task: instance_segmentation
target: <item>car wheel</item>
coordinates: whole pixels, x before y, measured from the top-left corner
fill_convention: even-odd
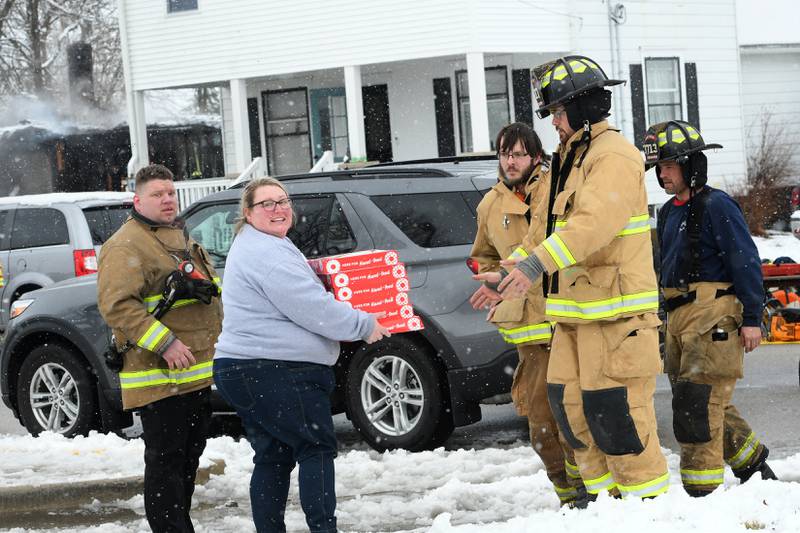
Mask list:
[[[436,447],[449,437],[453,430],[446,385],[431,353],[404,339],[391,339],[372,345],[362,346],[354,355],[349,368],[346,389],[346,399],[349,416],[358,431],[371,447],[380,451],[389,449],[402,448],[414,451]]]
[[[87,434],[94,426],[96,418],[95,382],[82,359],[70,349],[57,344],[48,344],[39,346],[32,350],[21,366],[17,386],[17,397],[22,423],[31,434],[36,435],[46,430],[62,434],[68,437]]]

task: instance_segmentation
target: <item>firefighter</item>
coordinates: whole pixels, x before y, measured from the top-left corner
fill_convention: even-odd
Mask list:
[[[119,375],[123,405],[126,410],[139,410],[145,448],[144,498],[147,520],[153,532],[194,532],[189,514],[199,460],[205,447],[211,416],[210,392],[214,346],[221,329],[221,307],[218,288],[219,281],[206,252],[187,235],[176,219],[178,207],[172,173],[163,165],[150,165],[137,172],[133,209],[129,218],[101,248],[98,272],[98,303],[101,314],[113,331],[116,347],[123,355],[123,367]],[[174,283],[175,279],[185,273],[193,278],[190,283]],[[162,309],[166,297],[172,308]],[[171,289],[179,291],[179,299],[175,300]]]
[[[517,347],[519,362],[514,373],[511,393],[518,413],[528,418],[531,445],[541,459],[562,505],[573,502],[578,495],[577,488],[582,486],[572,450],[563,442],[559,442],[558,430],[547,400],[546,383],[551,325],[544,320],[544,302],[540,286],[533,288],[522,298],[500,301],[499,293],[482,284],[470,300],[476,309],[490,307],[489,320],[497,326],[505,341]],[[500,270],[500,260],[526,253],[520,246],[531,228],[534,236],[543,241],[545,211],[539,208],[547,204],[548,181],[541,142],[532,128],[522,123],[512,123],[500,130],[496,140],[499,181],[484,197],[477,208],[478,229],[470,256],[478,263],[480,273]]]
[[[756,348],[760,342],[764,293],[760,258],[738,204],[724,192],[707,186],[707,159],[703,150],[722,147],[717,144],[706,144],[697,128],[684,121],[673,120],[652,126],[646,134],[643,146],[648,167],[655,165],[659,184],[674,197],[659,210],[657,231],[660,249],[660,280],[667,314],[665,370],[669,377],[673,394],[673,425],[675,436],[681,447],[680,473],[684,488],[691,496],[705,496],[723,483],[724,463],[730,464],[735,475],[744,483],[757,471],[766,479],[776,479],[766,460],[769,453],[731,403],[736,380],[743,377],[743,354]]]
[[[669,473],[659,444],[653,400],[656,376],[661,370],[658,342],[658,293],[653,261],[643,164],[638,150],[606,122],[612,99],[607,87],[624,82],[609,79],[595,62],[584,56],[564,56],[534,69],[535,94],[539,104],[538,117],[550,116],[561,141],[552,161],[546,239],[532,249],[497,286],[504,298],[526,293],[543,274],[546,297],[546,319],[556,322],[547,377],[548,399],[562,435],[573,449],[588,496],[578,507],[586,506],[603,490],[626,497],[654,497],[669,489]]]

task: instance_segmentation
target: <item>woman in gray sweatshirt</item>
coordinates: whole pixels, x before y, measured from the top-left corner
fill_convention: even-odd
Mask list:
[[[291,471],[297,463],[301,505],[311,532],[336,532],[334,466],[337,445],[331,412],[330,397],[336,383],[332,367],[339,355],[339,342],[361,340],[372,343],[389,334],[373,316],[334,299],[308,265],[304,256],[286,236],[293,223],[291,200],[280,182],[270,178],[260,178],[246,185],[241,202],[241,218],[226,262],[222,299],[225,316],[214,359],[214,380],[220,394],[234,407],[241,418],[254,452],[254,466],[250,490],[253,519],[258,532],[285,532],[284,515]]]

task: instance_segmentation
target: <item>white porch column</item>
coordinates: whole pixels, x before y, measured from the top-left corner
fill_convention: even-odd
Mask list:
[[[129,162],[128,169],[128,176],[133,177],[137,171],[149,164],[149,156],[144,99],[144,91],[131,91],[128,100],[129,134],[131,145],[132,158]]]
[[[346,66],[344,69],[347,113],[348,135],[350,154],[352,162],[359,162],[366,161],[366,148],[363,107],[361,75],[360,66]]]
[[[474,152],[491,151],[490,143],[485,74],[484,56],[482,52],[473,52],[466,55],[469,92],[469,97],[472,139]]]
[[[235,173],[242,173],[252,161],[249,134],[249,124],[247,110],[247,100],[246,81],[243,79],[230,79],[231,113],[233,134],[234,152],[233,164],[228,168]]]

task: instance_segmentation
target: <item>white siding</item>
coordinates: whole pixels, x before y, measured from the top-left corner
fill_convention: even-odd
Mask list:
[[[529,30],[537,20],[551,22],[552,16],[523,6],[512,0],[436,0],[405,0],[401,2],[378,2],[367,0],[341,0],[334,3],[315,0],[298,0],[291,2],[276,0],[200,0],[198,10],[172,14],[166,14],[166,0],[126,0],[125,7],[127,14],[132,83],[135,90],[218,82],[234,78],[244,78],[320,70],[348,65],[363,65],[428,57],[441,57],[480,49],[526,51],[563,49],[568,26],[553,19],[549,31],[539,34]],[[486,33],[471,28],[471,23],[485,27],[479,16],[494,12],[511,32],[504,31],[503,26]]]
[[[765,112],[771,113],[770,125],[777,131],[784,130],[780,138],[783,144],[792,147],[794,151],[791,182],[800,184],[800,151],[797,147],[797,141],[800,137],[800,47],[769,51],[742,50],[742,88],[748,151],[750,154],[758,147],[761,140],[761,119]]]
[[[699,0],[666,4],[658,1],[625,2],[627,21],[620,26],[620,45],[622,60],[622,79],[629,79],[629,64],[643,63],[644,57],[680,57],[681,76],[684,76],[684,63],[694,62],[697,66],[700,125],[704,138],[709,142],[718,142],[724,146],[723,150],[708,153],[711,184],[725,189],[728,184],[743,179],[746,168],[739,77],[739,62],[734,0]],[[586,0],[574,0],[572,12],[582,15],[582,22],[576,25],[574,49],[597,60],[611,78],[615,75],[612,71],[606,3]],[[623,132],[629,139],[633,138],[630,84],[621,88],[617,86],[612,91],[621,91],[623,95],[622,109],[625,115]],[[687,120],[685,82],[682,78],[683,118]],[[619,127],[623,126],[623,122],[612,108],[611,121]],[[655,175],[648,176],[651,184],[655,185]]]

